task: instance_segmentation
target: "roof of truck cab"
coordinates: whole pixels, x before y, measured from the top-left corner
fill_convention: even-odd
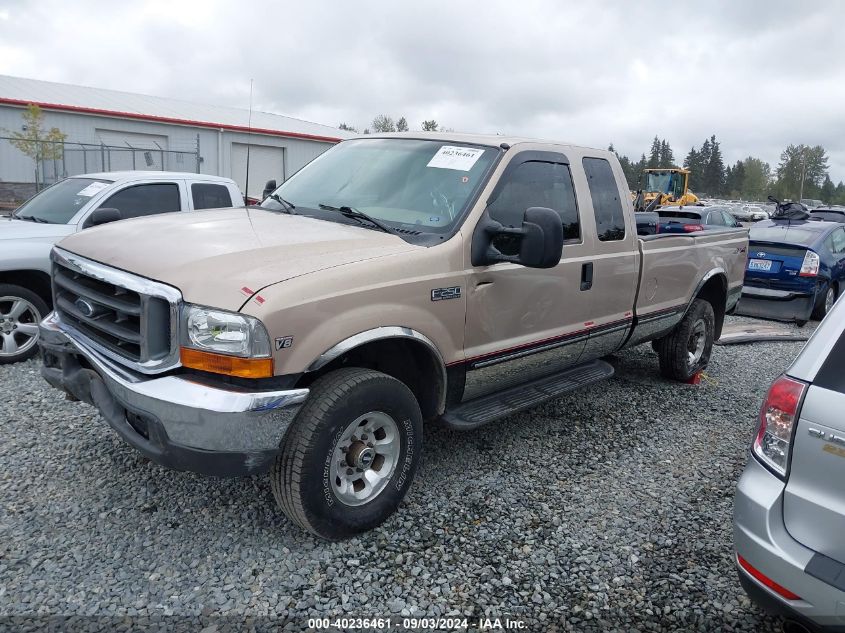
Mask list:
[[[380,138],[400,138],[452,142],[499,147],[503,144],[514,146],[520,144],[549,144],[589,151],[601,155],[610,156],[610,151],[577,145],[569,142],[521,136],[511,136],[488,134],[477,134],[442,132],[429,132],[413,131],[411,132],[387,133],[369,134],[356,136],[353,140]]]
[[[76,175],[70,178],[88,178],[115,182],[131,180],[162,180],[187,179],[213,182],[230,183],[234,182],[229,178],[189,172],[155,171],[128,170],[126,171],[100,172]]]

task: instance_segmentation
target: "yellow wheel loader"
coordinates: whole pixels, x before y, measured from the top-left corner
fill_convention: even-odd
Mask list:
[[[671,168],[660,168],[644,169],[643,174],[644,186],[638,191],[632,194],[636,211],[650,211],[663,206],[683,206],[700,204],[697,196],[688,189],[690,171],[683,168],[675,167]]]

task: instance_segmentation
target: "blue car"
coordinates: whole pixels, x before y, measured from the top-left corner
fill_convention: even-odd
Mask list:
[[[645,235],[675,233],[681,234],[701,231],[714,228],[737,228],[741,226],[725,207],[716,206],[704,207],[673,207],[669,206],[650,212],[637,212],[635,216],[639,235]]]
[[[845,285],[845,227],[842,223],[816,220],[794,220],[778,219],[758,222],[750,228],[748,258],[741,298],[736,310],[737,314],[777,320],[792,321],[802,324],[812,318],[821,319],[829,312]]]

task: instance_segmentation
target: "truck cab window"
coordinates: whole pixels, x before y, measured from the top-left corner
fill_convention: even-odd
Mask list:
[[[564,164],[536,161],[528,161],[519,165],[511,172],[499,193],[488,207],[488,212],[492,218],[506,226],[520,227],[526,209],[533,207],[544,207],[552,209],[560,215],[564,231],[564,239],[568,241],[580,241],[580,226],[577,205],[569,167]]]
[[[593,204],[598,240],[603,241],[612,241],[623,240],[626,234],[624,217],[622,205],[619,195],[619,188],[609,162],[605,159],[584,157],[583,163]]]
[[[169,212],[181,211],[179,188],[176,183],[152,183],[128,187],[116,193],[100,204],[100,208],[115,208],[120,211],[122,219],[126,219]]]
[[[191,185],[191,189],[193,204],[195,210],[215,208],[227,208],[233,206],[230,194],[227,187],[223,185],[208,183],[195,183]]]

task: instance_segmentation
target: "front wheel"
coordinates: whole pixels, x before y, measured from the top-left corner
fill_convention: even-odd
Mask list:
[[[37,353],[38,324],[48,311],[46,303],[36,294],[30,290],[16,285],[0,284],[0,364],[9,364],[18,362],[28,359]]]
[[[660,370],[663,376],[674,380],[685,381],[690,379],[699,371],[705,368],[709,362],[715,335],[715,316],[711,303],[696,298],[682,320],[671,333],[655,342],[654,347],[659,356]]]
[[[375,528],[395,511],[411,485],[422,451],[422,415],[414,395],[405,384],[383,373],[362,368],[345,368],[327,374],[314,382],[308,399],[282,442],[281,450],[271,471],[271,485],[275,499],[286,515],[301,527],[326,540],[339,540]]]

